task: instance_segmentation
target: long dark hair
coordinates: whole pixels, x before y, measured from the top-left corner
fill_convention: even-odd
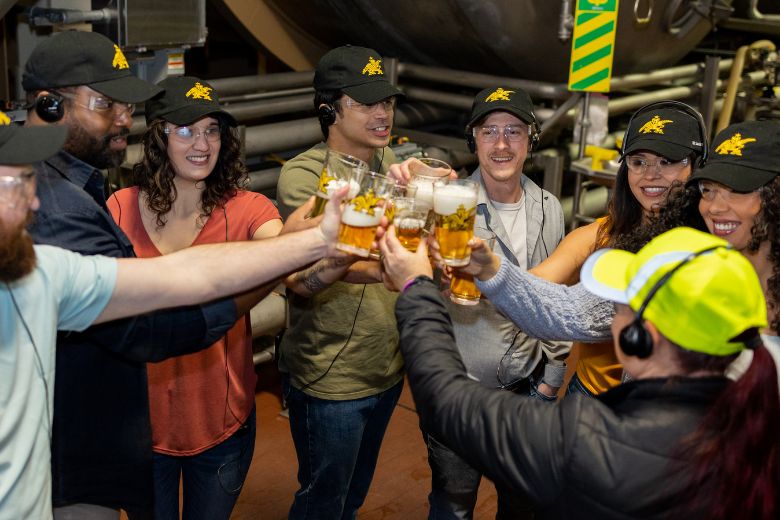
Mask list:
[[[777,437],[780,426],[780,396],[777,371],[773,358],[764,345],[755,349],[749,369],[738,381],[729,384],[716,400],[696,432],[682,444],[680,452],[692,452],[690,479],[680,517],[697,517],[711,519],[755,518],[777,518],[780,512],[776,495],[780,482],[780,448]]]
[[[177,196],[177,191],[173,181],[175,174],[167,154],[168,137],[164,132],[166,121],[159,119],[152,122],[143,137],[144,153],[142,161],[133,166],[133,181],[146,196],[148,207],[155,213],[158,227],[163,227],[166,222],[166,214],[170,211]],[[201,219],[207,219],[215,207],[223,204],[243,186],[248,176],[247,169],[241,160],[240,143],[236,130],[229,125],[221,118],[217,117],[221,133],[221,148],[213,171],[205,180],[205,186],[201,198]]]

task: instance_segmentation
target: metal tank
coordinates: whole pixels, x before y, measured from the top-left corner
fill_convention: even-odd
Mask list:
[[[396,0],[385,2],[373,0],[264,0],[264,6],[272,16],[290,27],[290,32],[311,40],[302,44],[307,49],[320,49],[350,43],[372,47],[385,55],[416,63],[545,81],[561,82],[567,79],[571,40],[562,41],[570,24],[575,2],[589,0]],[[648,71],[677,63],[712,29],[712,21],[729,16],[731,0],[620,0],[614,75]],[[276,46],[268,37],[254,33],[272,51]],[[284,61],[293,62],[286,59],[284,49],[275,53]],[[240,0],[225,0],[225,4],[242,4]],[[309,51],[308,60],[313,63],[318,58]]]

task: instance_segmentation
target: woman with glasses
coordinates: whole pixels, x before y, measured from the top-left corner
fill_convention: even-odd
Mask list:
[[[248,174],[240,159],[240,148],[233,117],[220,108],[217,95],[208,83],[191,76],[165,79],[158,85],[165,89],[164,94],[146,103],[147,131],[143,139],[145,156],[134,168],[135,187],[118,191],[108,201],[113,217],[133,243],[139,257],[160,256],[197,244],[267,238],[277,235],[283,226],[273,203],[263,196],[240,189]],[[155,519],[179,519],[179,486],[182,479],[184,493],[183,518],[224,519],[229,518],[252,459],[255,437],[254,391],[256,382],[252,354],[250,319],[245,314],[226,335],[201,352],[147,365],[154,455]],[[271,285],[244,296],[239,315],[271,291]]]

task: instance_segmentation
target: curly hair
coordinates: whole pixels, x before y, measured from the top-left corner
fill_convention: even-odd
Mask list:
[[[165,216],[170,211],[177,196],[176,186],[173,181],[175,174],[167,153],[168,137],[164,132],[166,121],[159,119],[152,122],[142,140],[144,147],[143,160],[133,166],[133,181],[146,196],[148,207],[155,213],[158,228],[165,226],[166,220]],[[201,196],[200,219],[205,220],[210,216],[215,207],[222,205],[242,187],[248,178],[248,172],[241,158],[240,140],[235,129],[218,117],[221,134],[221,147],[215,167],[205,180],[205,187]]]

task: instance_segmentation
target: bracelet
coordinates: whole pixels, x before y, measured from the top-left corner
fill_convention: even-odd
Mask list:
[[[419,275],[407,281],[404,285],[401,291],[405,293],[409,288],[418,283],[429,281],[432,283],[434,283],[432,279],[426,275]]]

